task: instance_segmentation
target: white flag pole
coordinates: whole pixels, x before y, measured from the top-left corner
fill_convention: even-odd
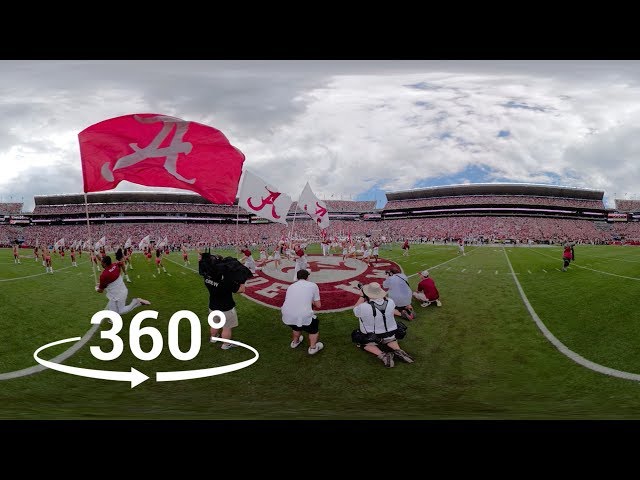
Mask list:
[[[292,227],[290,235],[290,240],[289,247],[290,251],[292,249],[293,235],[294,228],[295,224],[296,215],[298,208],[298,206],[299,202],[296,202],[296,207],[294,210],[294,217],[292,223]]]
[[[239,227],[239,217],[240,203],[240,199],[238,198],[237,210],[236,223],[236,233],[235,237],[236,237],[235,241],[236,249],[238,249],[239,245],[239,235],[238,231]]]
[[[91,231],[89,219],[88,204],[87,194],[85,191],[84,195],[85,203],[86,218],[88,233],[89,246],[91,247],[93,245],[91,239]],[[90,258],[91,263],[93,272],[94,280],[97,285],[98,281],[94,261]],[[95,256],[95,251],[94,254]]]

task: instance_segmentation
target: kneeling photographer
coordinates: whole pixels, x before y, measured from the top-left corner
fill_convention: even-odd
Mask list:
[[[412,293],[413,293],[408,281],[408,277],[404,274],[396,267],[392,267],[384,273],[388,276],[383,282],[382,287],[388,290],[388,297],[393,300],[396,308],[400,316],[410,321],[414,320],[415,316],[412,304]]]
[[[355,315],[359,320],[359,329],[352,331],[352,341],[359,347],[371,353],[380,359],[387,368],[394,367],[394,356],[408,363],[413,363],[414,359],[399,347],[398,338],[404,338],[405,330],[401,328],[394,318],[394,314],[400,316],[400,312],[396,309],[395,303],[391,298],[387,298],[387,292],[375,281],[364,286],[358,285],[364,294],[358,300],[353,310]]]

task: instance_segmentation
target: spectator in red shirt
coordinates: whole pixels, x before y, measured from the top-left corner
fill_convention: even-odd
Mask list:
[[[421,280],[417,287],[417,291],[413,293],[413,296],[421,302],[421,307],[426,307],[435,302],[438,307],[443,306],[439,298],[439,292],[433,279],[429,275],[429,271],[425,270],[419,273]]]
[[[562,271],[566,271],[573,257],[572,252],[571,246],[567,243],[564,248],[563,255],[563,266]]]
[[[410,244],[409,246],[409,241],[410,240],[406,239],[402,247],[403,251],[404,249],[403,256],[408,256],[409,254]]]

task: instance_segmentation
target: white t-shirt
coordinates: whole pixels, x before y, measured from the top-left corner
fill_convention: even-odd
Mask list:
[[[310,324],[314,313],[312,309],[312,301],[319,301],[320,299],[318,284],[300,279],[288,287],[283,305],[281,309],[283,323],[287,325],[295,325],[299,327],[305,326]]]
[[[376,309],[376,315],[374,318],[372,306],[366,302],[356,306],[353,310],[355,316],[360,319],[359,326],[361,332],[366,333],[384,333],[398,329],[393,313],[396,306],[393,300],[387,297],[388,302],[385,310],[386,324],[387,328],[385,330],[385,324],[382,313]],[[381,307],[384,303],[384,298],[374,300],[372,301]]]

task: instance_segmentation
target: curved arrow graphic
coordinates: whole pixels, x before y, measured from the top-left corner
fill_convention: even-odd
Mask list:
[[[218,375],[235,371],[250,366],[258,360],[259,356],[258,351],[249,345],[237,341],[226,339],[218,339],[218,341],[232,344],[246,348],[254,353],[254,357],[248,360],[228,365],[204,369],[169,372],[156,372],[156,381],[160,382],[167,381],[185,380]]]
[[[36,361],[40,364],[48,368],[70,374],[80,376],[99,379],[131,382],[131,389],[148,379],[148,376],[132,367],[130,371],[108,371],[82,368],[64,365],[42,359],[38,357],[39,353],[46,348],[64,343],[78,341],[81,337],[75,337],[52,342],[41,347],[36,350],[33,355]]]

